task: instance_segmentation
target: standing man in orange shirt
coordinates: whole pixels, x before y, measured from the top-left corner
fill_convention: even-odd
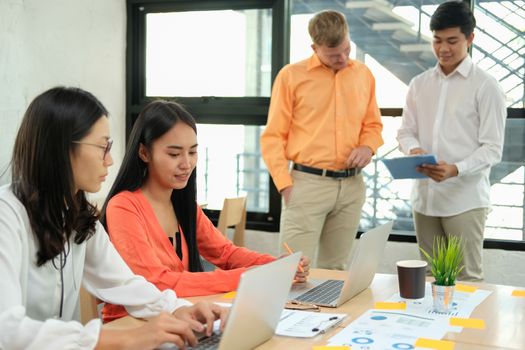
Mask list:
[[[309,22],[309,33],[313,41],[312,48],[314,53],[310,58],[284,67],[276,77],[273,87],[267,126],[261,138],[262,154],[275,184],[283,198],[280,241],[288,243],[291,248],[311,257],[314,265],[320,268],[344,269],[359,225],[361,210],[365,200],[365,186],[361,172],[383,141],[381,135],[382,125],[375,95],[375,80],[368,68],[361,62],[349,59],[350,45],[348,26],[344,15],[335,11],[323,11],[316,14]],[[289,171],[289,161],[293,162],[293,170]]]

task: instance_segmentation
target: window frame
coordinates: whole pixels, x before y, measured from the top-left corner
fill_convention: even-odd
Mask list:
[[[142,108],[149,102],[155,98],[146,96],[146,14],[151,13],[185,11],[192,11],[258,9],[272,9],[272,50],[271,77],[272,83],[279,70],[288,62],[289,52],[290,9],[289,0],[208,0],[202,1],[180,0],[127,0],[127,44],[126,67],[126,135],[129,136],[133,124]],[[235,97],[203,96],[201,97],[162,97],[163,99],[176,101],[184,105],[195,117],[197,123],[208,124],[236,124],[260,126],[266,125],[268,110],[270,101],[270,97]],[[280,196],[270,178],[269,213],[247,212],[247,228],[268,231],[278,231],[279,227],[280,207]],[[205,210],[209,217],[215,222],[218,218],[219,210]]]
[[[499,249],[513,251],[525,251],[525,240],[519,241],[498,239],[488,238],[483,239],[483,249]],[[389,235],[389,241],[398,242],[417,243],[415,232],[411,233],[405,232],[397,232],[395,231]],[[525,120],[525,109],[521,108],[507,108],[507,119],[521,119]],[[402,108],[380,108],[382,118],[383,117],[392,117],[396,118],[402,116]],[[365,232],[359,231],[356,237],[358,237]]]
[[[126,139],[128,138],[133,124],[141,109],[154,98],[145,96],[146,72],[146,14],[159,12],[256,9],[272,9],[272,53],[271,74],[272,84],[280,69],[288,63],[290,46],[291,0],[203,0],[199,1],[185,0],[127,0],[127,33],[126,66]],[[176,101],[183,104],[195,117],[198,124],[237,124],[259,126],[266,126],[270,97],[234,97],[204,96],[202,97],[162,97],[163,99]],[[247,212],[247,229],[278,232],[281,208],[281,197],[270,178],[269,209],[268,213]],[[525,251],[525,241],[514,241],[491,239],[484,239],[484,248]],[[416,242],[416,235],[400,232],[391,234],[389,240],[401,242]],[[525,108],[507,108],[507,119],[525,119]],[[402,116],[402,108],[380,108],[381,116],[398,117]],[[219,210],[206,210],[207,214],[214,223],[218,220]],[[475,1],[465,0],[473,7]]]

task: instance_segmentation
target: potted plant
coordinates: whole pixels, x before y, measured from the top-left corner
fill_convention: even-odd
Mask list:
[[[461,272],[464,267],[462,264],[463,256],[463,251],[462,242],[460,238],[456,236],[452,236],[447,238],[441,237],[436,237],[433,245],[432,256],[422,248],[419,248],[431,266],[431,272],[435,280],[432,284],[432,292],[435,311],[445,313],[449,311],[452,305],[454,289],[457,276]]]

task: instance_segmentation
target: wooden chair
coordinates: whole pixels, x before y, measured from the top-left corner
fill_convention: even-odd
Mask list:
[[[225,198],[223,206],[219,216],[217,228],[227,237],[227,228],[233,226],[235,227],[234,235],[232,240],[235,245],[240,246],[244,246],[244,235],[246,223],[246,205],[247,197],[238,197],[236,198]]]
[[[98,300],[94,297],[81,286],[80,293],[80,307],[81,323],[85,325],[89,321],[96,318],[99,318],[98,307]]]

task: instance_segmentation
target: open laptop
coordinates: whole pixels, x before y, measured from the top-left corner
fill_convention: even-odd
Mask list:
[[[359,241],[348,269],[348,273],[345,280],[316,280],[312,279],[305,283],[297,283],[293,285],[288,298],[293,301],[327,307],[337,307],[350,299],[368,287],[374,278],[378,265],[383,255],[384,249],[394,222],[389,222],[385,224],[372,229],[361,235]]]
[[[269,339],[273,336],[286,302],[302,252],[297,252],[288,256],[278,259],[271,263],[255,267],[242,273],[236,296],[231,308],[227,323],[223,333],[214,335],[200,340],[198,345],[189,349],[245,350],[252,349]]]

